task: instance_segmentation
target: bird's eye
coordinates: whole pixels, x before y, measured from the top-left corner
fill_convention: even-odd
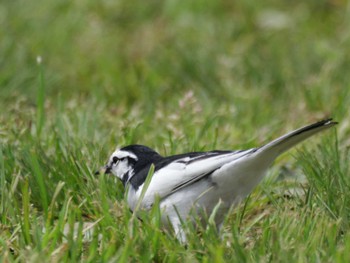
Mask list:
[[[113,163],[117,163],[119,160],[119,158],[115,157],[113,157],[112,161],[113,159]]]

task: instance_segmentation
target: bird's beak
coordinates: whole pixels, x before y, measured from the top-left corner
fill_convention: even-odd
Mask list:
[[[106,174],[110,174],[111,172],[111,167],[108,166],[108,165],[104,165],[106,166],[100,167],[100,169],[95,172],[95,175]]]

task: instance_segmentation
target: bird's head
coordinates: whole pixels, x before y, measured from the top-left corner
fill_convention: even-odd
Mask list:
[[[154,160],[158,158],[162,158],[158,153],[151,149],[145,146],[141,145],[130,145],[120,149],[116,149],[109,158],[107,164],[99,169],[95,174],[112,174],[120,179],[123,183],[125,185],[137,171],[141,170],[148,165],[150,165]]]

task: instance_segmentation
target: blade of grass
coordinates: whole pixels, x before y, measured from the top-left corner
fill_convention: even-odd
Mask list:
[[[38,160],[33,154],[29,154],[29,159],[31,167],[32,167],[33,175],[39,188],[39,193],[41,200],[41,204],[46,218],[47,218],[48,212],[48,199],[47,188],[44,179],[42,171],[39,164]]]
[[[154,173],[154,165],[152,164],[150,168],[147,176],[143,187],[139,198],[136,206],[133,212],[133,214],[129,222],[129,236],[132,237],[133,235],[133,223],[136,218],[138,212],[141,206],[142,201],[149,186]]]
[[[40,137],[42,129],[44,125],[45,119],[45,113],[44,109],[45,99],[45,88],[43,67],[42,60],[42,59],[39,55],[37,58],[37,63],[39,67],[39,82],[37,94],[37,99],[36,126],[37,137]]]
[[[30,200],[29,187],[28,178],[25,178],[22,185],[22,207],[23,211],[22,228],[22,233],[24,234],[24,238],[26,245],[27,245],[31,244],[30,227],[30,218],[29,214],[30,206]]]
[[[52,224],[54,212],[55,207],[55,203],[59,194],[63,188],[65,184],[64,182],[60,181],[57,185],[57,186],[53,195],[50,206],[47,219],[46,225],[47,229],[51,223]]]
[[[2,148],[0,148],[0,192],[1,199],[0,206],[1,222],[4,222],[5,218],[5,193],[7,192],[5,183],[6,183],[5,179],[5,175],[4,158]]]

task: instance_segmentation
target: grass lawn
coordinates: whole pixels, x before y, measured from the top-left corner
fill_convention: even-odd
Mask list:
[[[345,0],[303,1],[252,0],[188,1],[134,1],[2,0],[0,7],[0,262],[266,262],[347,262],[350,258],[350,175],[349,167],[350,103],[350,4]],[[166,155],[191,151],[243,149],[258,146],[293,129],[330,116],[340,123],[337,127],[311,139],[276,160],[267,177],[241,205],[227,216],[221,236],[212,225],[197,231],[188,226],[188,247],[180,244],[172,232],[163,231],[159,225],[159,212],[156,208],[144,216],[144,221],[135,220],[125,203],[122,183],[110,176],[94,176],[93,172],[104,163],[116,147],[134,143],[145,144]]]

